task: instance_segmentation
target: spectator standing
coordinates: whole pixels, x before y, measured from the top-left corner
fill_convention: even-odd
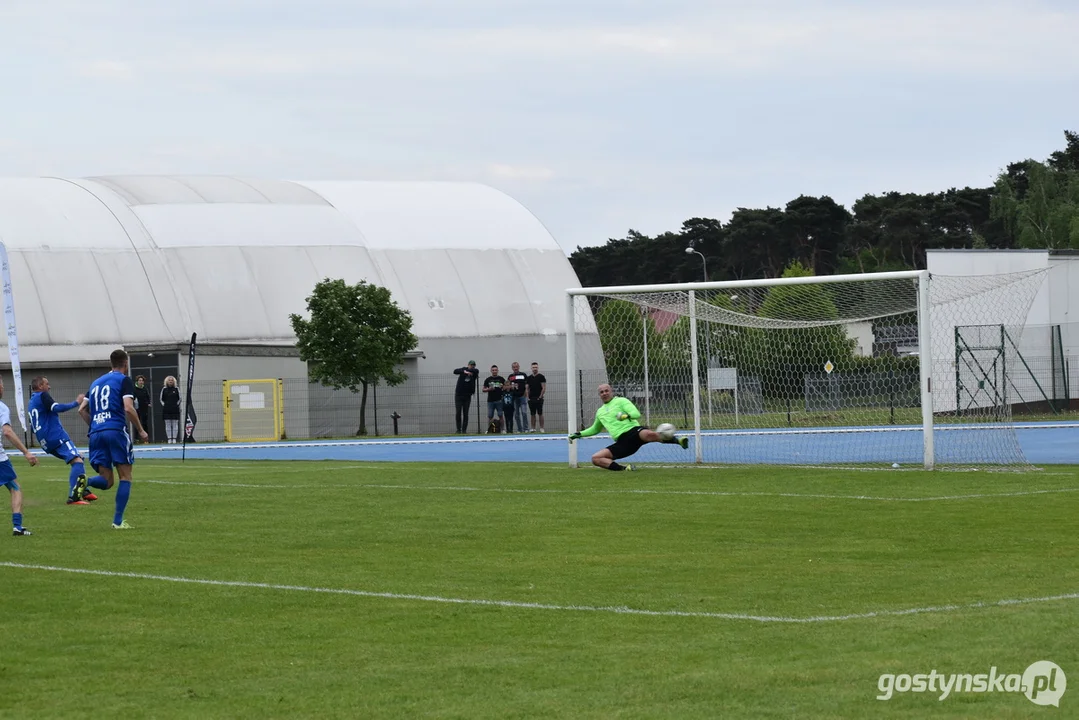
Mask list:
[[[162,388],[159,399],[163,409],[162,414],[164,420],[168,445],[177,443],[180,421],[180,405],[181,401],[179,388],[177,386],[175,377],[170,375],[165,380],[165,384]]]
[[[150,415],[151,401],[150,394],[145,385],[146,381],[145,376],[140,375],[136,377],[135,386],[135,393],[134,397],[136,410],[141,424],[148,434],[152,434],[150,422]]]
[[[514,402],[511,385],[507,382],[504,388],[502,403],[502,407],[504,411],[505,421],[505,434],[512,434],[514,422]]]
[[[488,419],[489,423],[497,412],[501,422],[504,422],[503,402],[503,398],[505,379],[498,374],[498,365],[492,365],[490,370],[491,374],[483,383],[483,391],[487,393],[487,399]]]
[[[528,395],[528,406],[531,416],[531,432],[544,433],[544,420],[543,407],[547,384],[545,376],[539,372],[539,364],[534,361],[531,365],[531,373],[526,380]]]
[[[454,374],[458,376],[455,391],[455,413],[456,433],[461,434],[467,433],[470,406],[473,396],[477,393],[479,372],[474,360],[470,360],[466,366],[453,370]]]
[[[507,379],[512,391],[512,413],[519,433],[529,432],[529,424],[526,393],[527,389],[526,383],[527,377],[521,370],[518,361],[511,364],[512,372]]]

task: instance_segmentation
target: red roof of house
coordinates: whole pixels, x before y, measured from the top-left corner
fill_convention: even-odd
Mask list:
[[[669,311],[652,309],[650,313],[657,332],[663,332],[670,328],[680,318],[679,314]]]

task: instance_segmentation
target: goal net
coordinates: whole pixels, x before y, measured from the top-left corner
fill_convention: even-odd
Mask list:
[[[1015,383],[1010,374],[1023,367],[1017,356],[1028,311],[1043,281],[1045,270],[988,276],[941,276],[919,271],[817,277],[795,268],[779,279],[570,290],[568,351],[570,431],[590,426],[600,403],[596,388],[604,382],[641,409],[641,425],[653,427],[668,421],[691,439],[689,449],[657,443],[646,446],[633,457],[635,462],[735,464],[986,466],[1026,465],[1012,422]],[[582,461],[611,440],[600,438],[570,443],[570,465]]]

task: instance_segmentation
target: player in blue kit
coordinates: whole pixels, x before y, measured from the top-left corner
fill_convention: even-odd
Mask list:
[[[110,359],[112,370],[93,382],[79,408],[79,414],[89,426],[89,459],[92,467],[102,475],[88,482],[84,479],[77,480],[76,493],[81,495],[87,485],[101,489],[111,489],[114,483],[114,467],[119,479],[119,486],[116,493],[113,529],[131,529],[123,517],[130,493],[134,458],[132,441],[127,431],[127,422],[131,422],[141,439],[147,441],[148,435],[141,425],[134,403],[135,391],[133,380],[127,375],[129,359],[126,351],[119,349],[111,352]]]
[[[27,412],[31,427],[42,449],[47,453],[61,460],[70,467],[68,505],[84,505],[98,497],[86,489],[80,498],[76,493],[79,478],[85,479],[85,467],[83,459],[60,422],[59,414],[77,408],[85,398],[83,394],[78,395],[75,401],[70,403],[57,403],[50,394],[50,384],[47,377],[40,376],[32,379],[31,384],[32,393]]]

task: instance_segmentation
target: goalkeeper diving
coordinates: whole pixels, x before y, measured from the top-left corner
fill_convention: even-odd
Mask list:
[[[598,391],[603,404],[596,412],[596,419],[591,427],[569,435],[570,441],[595,435],[605,429],[615,442],[592,455],[592,463],[596,466],[614,471],[633,470],[632,464],[619,464],[617,460],[633,455],[645,444],[656,442],[676,444],[684,449],[688,448],[688,438],[680,438],[674,437],[669,440],[664,440],[654,431],[641,426],[638,421],[641,414],[631,401],[623,397],[615,395],[610,385],[605,383],[599,386]]]

